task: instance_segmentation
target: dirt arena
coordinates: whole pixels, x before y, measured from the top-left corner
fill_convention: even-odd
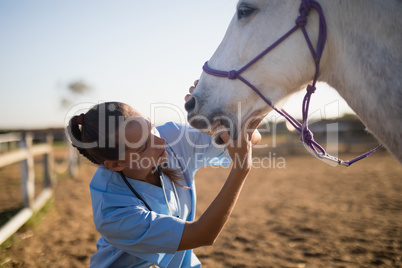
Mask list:
[[[235,210],[223,232],[213,246],[196,249],[196,253],[206,268],[232,267],[402,267],[402,166],[386,152],[382,151],[350,167],[332,167],[317,160],[308,154],[294,156],[260,153],[260,159],[265,156],[265,162],[260,162],[250,174]],[[54,203],[44,215],[39,225],[32,227],[24,228],[14,236],[13,242],[0,247],[0,267],[88,267],[91,254],[95,251],[95,242],[100,237],[94,228],[88,186],[95,167],[85,163],[81,168],[79,175],[76,179],[63,178],[59,180]],[[198,197],[198,216],[206,209],[221,187],[230,169],[207,168],[199,171],[196,176]],[[355,155],[343,155],[347,160]]]

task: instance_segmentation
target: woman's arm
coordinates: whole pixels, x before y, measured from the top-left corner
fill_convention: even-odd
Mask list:
[[[249,170],[239,171],[232,169],[225,184],[218,195],[208,208],[197,221],[191,222],[186,222],[181,240],[178,249],[178,251],[196,248],[201,246],[212,245],[228,220],[236,203]]]
[[[233,162],[233,167],[223,187],[217,196],[208,208],[197,221],[190,222],[186,222],[178,251],[196,248],[202,246],[213,244],[222,230],[229,218],[237,201],[246,178],[251,168],[251,163],[252,145],[251,141],[257,142],[262,136],[252,137],[255,130],[263,118],[257,117],[253,113],[254,119],[245,121],[250,123],[248,128],[244,125],[236,141],[231,140],[227,131],[223,126],[220,130],[220,135],[227,145],[229,153]]]

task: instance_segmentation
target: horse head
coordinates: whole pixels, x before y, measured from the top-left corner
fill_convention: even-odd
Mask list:
[[[191,125],[199,130],[213,135],[217,126],[221,123],[228,128],[232,138],[236,139],[239,129],[246,118],[257,110],[261,110],[261,114],[267,114],[271,108],[254,92],[243,82],[236,78],[236,70],[240,70],[271,44],[275,43],[285,33],[295,26],[295,20],[300,16],[299,12],[303,12],[300,7],[300,1],[290,1],[240,0],[237,5],[237,9],[224,38],[215,53],[208,62],[208,66],[217,70],[226,70],[228,75],[225,79],[207,74],[203,72],[192,98],[185,105],[188,115],[188,120]],[[257,61],[241,72],[241,76],[261,91],[261,92],[273,105],[289,94],[298,90],[312,79],[315,69],[310,50],[307,45],[302,32],[298,31],[290,35],[272,50]],[[317,36],[318,27],[306,25],[306,30],[310,32],[312,37]],[[314,21],[319,16],[308,16]],[[312,42],[316,42],[316,38],[311,38]],[[215,140],[220,143],[219,137]]]

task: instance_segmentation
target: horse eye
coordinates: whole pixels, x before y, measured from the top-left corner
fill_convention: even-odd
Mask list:
[[[240,5],[242,6],[239,6],[237,13],[238,17],[238,19],[245,18],[249,16],[254,13],[256,9],[249,6],[244,5]]]

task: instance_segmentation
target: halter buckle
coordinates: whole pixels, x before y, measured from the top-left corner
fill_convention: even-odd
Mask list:
[[[345,166],[347,167],[351,165],[349,163],[342,160],[336,157],[332,156],[328,154],[320,153],[318,153],[318,157],[324,159],[334,162],[339,163],[337,164]]]

